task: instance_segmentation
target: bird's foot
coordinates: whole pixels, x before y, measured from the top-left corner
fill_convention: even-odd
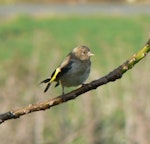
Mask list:
[[[82,83],[83,88],[86,84]]]
[[[63,92],[61,97],[63,102],[67,101],[66,100],[65,97],[65,94]]]

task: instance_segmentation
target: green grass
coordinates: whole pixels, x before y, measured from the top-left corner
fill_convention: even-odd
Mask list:
[[[39,48],[41,52],[41,56],[40,57],[45,59],[45,54],[49,62],[51,59],[50,57],[54,55],[53,52],[56,50],[65,53],[59,55],[62,59],[72,48],[78,45],[83,44],[88,45],[92,49],[93,53],[99,54],[96,59],[101,66],[106,67],[109,59],[110,58],[115,57],[114,61],[117,65],[126,58],[126,54],[130,54],[132,52],[136,52],[146,39],[148,23],[150,18],[148,17],[132,17],[128,18],[124,17],[66,17],[51,18],[43,19],[34,19],[30,17],[23,16],[14,20],[4,23],[0,23],[0,60],[9,59],[16,56],[17,54],[23,57],[28,59],[32,53],[35,49]],[[58,58],[58,63],[60,62]],[[116,53],[119,51],[119,54]]]
[[[65,56],[70,51],[75,47],[83,44],[89,46],[95,55],[92,59],[92,67],[91,74],[89,81],[100,77],[112,70],[126,60],[143,46],[149,37],[149,31],[150,16],[144,16],[131,17],[109,16],[106,17],[102,16],[80,17],[75,16],[73,17],[40,18],[36,19],[28,16],[20,16],[18,18],[0,23],[0,85],[1,91],[0,96],[2,97],[0,102],[2,107],[7,107],[7,110],[22,106],[49,98],[49,95],[56,96],[61,93],[61,88],[56,89],[52,86],[50,90],[46,95],[42,93],[44,86],[36,85],[44,78],[50,75]],[[42,112],[44,113],[42,117],[45,123],[40,125],[33,124],[26,119],[24,122],[26,130],[30,129],[30,132],[26,134],[29,140],[33,144],[34,135],[32,132],[36,126],[43,126],[43,132],[44,142],[50,143],[51,142],[55,143],[68,142],[73,144],[90,143],[90,139],[89,135],[94,138],[95,143],[111,144],[120,143],[124,141],[130,141],[125,132],[126,126],[128,123],[128,117],[132,119],[132,112],[129,110],[135,109],[133,101],[138,98],[140,84],[138,78],[142,75],[141,79],[146,83],[143,90],[145,95],[141,97],[147,99],[147,93],[146,84],[149,84],[148,80],[149,76],[149,65],[145,59],[145,63],[143,62],[132,71],[131,71],[119,81],[110,84],[106,86],[84,95],[76,100],[54,108],[47,112]],[[93,123],[93,129],[87,129]],[[19,122],[20,124],[24,119],[25,117],[23,117]],[[16,131],[18,131],[17,124],[16,120]]]
[[[62,49],[66,52],[70,50],[74,47],[79,44],[85,44],[90,46],[97,53],[105,51],[105,44],[110,47],[111,47],[110,51],[113,51],[115,49],[119,49],[122,42],[126,46],[121,49],[127,49],[126,45],[130,44],[133,48],[138,49],[138,46],[142,44],[145,40],[145,36],[146,30],[142,24],[143,23],[143,17],[136,18],[106,17],[71,17],[57,18],[43,19],[37,20],[24,16],[12,21],[5,24],[4,23],[0,24],[0,32],[1,40],[0,44],[1,50],[0,48],[1,59],[11,55],[10,52],[17,51],[24,53],[28,55],[32,50],[37,48],[33,46],[33,39],[35,36],[35,34],[40,36],[42,32],[41,41],[47,40],[48,44],[46,42],[43,46],[43,49],[46,48],[50,50],[57,46]],[[148,23],[149,19],[148,16],[144,22]],[[3,54],[4,50],[7,52]]]

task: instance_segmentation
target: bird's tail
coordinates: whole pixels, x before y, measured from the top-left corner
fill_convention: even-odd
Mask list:
[[[44,91],[44,92],[48,92],[47,91],[49,88],[51,84],[50,80],[52,79],[50,78],[48,78],[46,79],[41,82],[40,83],[40,84],[44,83],[48,83]]]
[[[60,68],[58,68],[52,73],[51,78],[48,78],[42,81],[41,83],[48,83],[44,91],[44,92],[48,92],[46,91],[48,90],[50,86],[53,81],[57,81],[56,80],[58,77],[61,71]],[[59,82],[57,82],[56,86],[60,85],[59,84]]]

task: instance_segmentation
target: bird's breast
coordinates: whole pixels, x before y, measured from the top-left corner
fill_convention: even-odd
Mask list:
[[[78,62],[73,62],[71,66],[71,69],[67,70],[69,71],[67,72],[61,77],[60,81],[62,85],[67,87],[76,86],[81,84],[88,78],[90,71],[91,62],[89,61],[84,62],[76,61]]]

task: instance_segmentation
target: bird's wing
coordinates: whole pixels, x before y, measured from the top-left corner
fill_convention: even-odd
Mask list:
[[[56,70],[52,73],[51,78],[48,78],[42,81],[41,83],[48,83],[44,91],[44,92],[48,92],[46,91],[48,90],[50,86],[53,81],[57,81],[57,78],[60,72],[61,72],[60,67],[56,68],[58,69],[54,69]],[[59,80],[56,85],[57,87],[59,84]]]
[[[50,86],[53,81],[57,81],[56,85],[55,86],[55,87],[59,85],[59,80],[67,71],[71,69],[73,61],[74,60],[72,60],[70,55],[68,55],[64,60],[60,66],[56,69],[54,69],[56,70],[52,73],[51,78],[48,78],[42,81],[41,83],[48,83],[44,91],[45,93],[49,88]]]
[[[74,60],[72,60],[70,55],[68,55],[57,69],[52,73],[50,83],[54,81],[59,81],[59,80],[67,71],[71,69],[73,61]]]

